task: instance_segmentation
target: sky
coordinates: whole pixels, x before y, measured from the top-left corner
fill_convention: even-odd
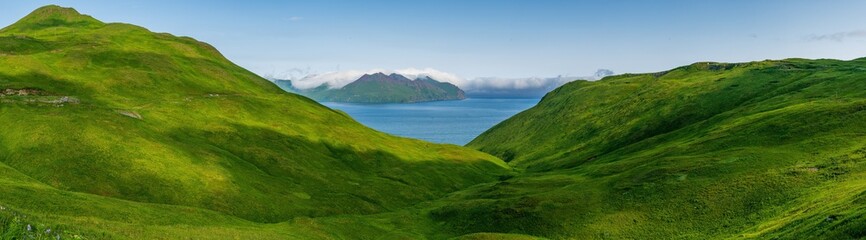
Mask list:
[[[405,1],[280,1],[160,0],[138,1],[94,0],[3,0],[0,4],[0,26],[11,24],[39,6],[53,4],[69,7],[107,22],[125,22],[145,27],[153,31],[193,37],[212,44],[232,61],[260,75],[289,78],[333,72],[410,69],[433,69],[466,79],[518,78],[592,75],[598,69],[610,69],[617,73],[657,72],[699,61],[736,62],[797,57],[849,59],[866,57],[866,1],[735,0],[703,1],[600,1],[556,1],[536,0],[514,1]]]

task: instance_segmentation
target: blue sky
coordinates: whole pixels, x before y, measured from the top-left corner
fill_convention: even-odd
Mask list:
[[[63,1],[29,0],[0,2],[0,25],[8,25],[39,6],[50,4],[72,7],[107,22],[126,22],[146,27],[154,31],[190,36],[214,45],[233,61],[257,73],[265,75],[287,75],[293,69],[314,73],[347,70],[433,68],[466,78],[483,77],[544,77],[560,75],[585,76],[600,68],[611,69],[618,73],[660,71],[698,61],[734,62],[794,57],[851,59],[866,56],[866,1],[729,0],[725,1],[383,1],[118,1],[96,0]]]

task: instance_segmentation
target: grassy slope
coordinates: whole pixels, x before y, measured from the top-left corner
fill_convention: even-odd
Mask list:
[[[866,59],[848,61],[791,59],[738,64],[699,63],[662,73],[613,76],[597,82],[580,81],[568,84],[550,93],[535,107],[501,123],[467,145],[499,156],[525,172],[518,177],[452,194],[432,211],[433,218],[448,222],[451,232],[464,233],[480,231],[515,232],[558,238],[712,238],[761,237],[846,239],[866,236],[866,81]]]
[[[37,96],[0,96],[0,200],[0,205],[46,222],[63,225],[78,232],[113,237],[176,238],[202,232],[213,238],[245,236],[273,237],[307,233],[327,235],[292,219],[387,212],[436,198],[453,191],[486,181],[508,171],[508,167],[493,156],[455,146],[432,144],[416,140],[398,138],[363,127],[344,114],[328,109],[306,98],[285,93],[271,83],[229,62],[209,45],[189,38],[151,32],[128,24],[106,24],[72,10],[49,5],[38,10],[0,32],[0,89],[37,89]],[[64,102],[62,96],[71,96],[74,101]]]
[[[386,239],[398,238],[531,239],[530,235],[558,238],[694,238],[781,237],[857,238],[866,235],[866,178],[866,131],[866,61],[806,60],[797,59],[739,64],[700,63],[661,73],[610,77],[598,82],[574,82],[553,91],[536,107],[501,123],[469,145],[502,157],[523,173],[501,176],[507,169],[492,156],[458,148],[392,137],[364,128],[345,116],[296,95],[284,94],[272,85],[223,59],[211,46],[186,38],[151,33],[132,25],[104,24],[62,8],[45,8],[0,33],[0,89],[41,88],[41,96],[0,96],[0,125],[0,152],[0,236],[19,233],[23,223],[94,238],[343,238],[374,237]],[[81,103],[59,103],[60,96],[74,96]]]

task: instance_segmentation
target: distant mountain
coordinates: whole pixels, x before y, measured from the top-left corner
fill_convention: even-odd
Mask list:
[[[561,75],[553,77],[519,77],[515,78],[497,77],[477,77],[470,79],[463,79],[454,74],[444,72],[433,69],[403,69],[384,72],[385,77],[393,72],[409,79],[430,78],[445,82],[454,83],[456,87],[464,91],[467,98],[512,98],[519,99],[524,98],[539,99],[552,90],[569,82],[577,80],[586,80],[595,81],[614,74],[610,69],[599,69],[594,74],[581,76]],[[374,75],[382,70],[371,71],[346,70],[344,71],[330,72],[319,74],[310,74],[297,81],[271,79],[285,90],[294,93],[303,92],[298,89],[308,89],[325,86],[317,90],[325,90],[331,88],[341,88],[359,79],[365,74]]]
[[[615,74],[612,70],[606,69],[600,69],[598,70],[597,70],[593,77],[594,80],[600,80],[604,78],[604,77],[611,76]]]
[[[280,88],[288,92],[295,93],[297,93],[299,90],[293,86],[292,81],[290,80],[273,79],[274,83]]]
[[[329,88],[326,84],[312,89],[302,90],[295,88],[289,80],[276,80],[275,84],[287,91],[301,94],[321,102],[379,103],[409,103],[433,101],[465,99],[465,92],[453,84],[437,81],[429,77],[422,77],[412,80],[402,75],[394,73],[389,75],[381,73],[365,74],[355,81],[341,88]]]

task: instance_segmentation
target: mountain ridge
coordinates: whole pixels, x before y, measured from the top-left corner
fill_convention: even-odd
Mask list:
[[[364,74],[356,80],[340,88],[330,88],[327,84],[311,89],[296,89],[289,80],[278,80],[274,82],[286,91],[298,93],[309,97],[321,102],[377,103],[410,103],[432,101],[455,100],[461,100],[466,98],[465,93],[455,85],[438,81],[428,76],[420,77],[413,80],[396,73],[388,74],[380,73]]]

